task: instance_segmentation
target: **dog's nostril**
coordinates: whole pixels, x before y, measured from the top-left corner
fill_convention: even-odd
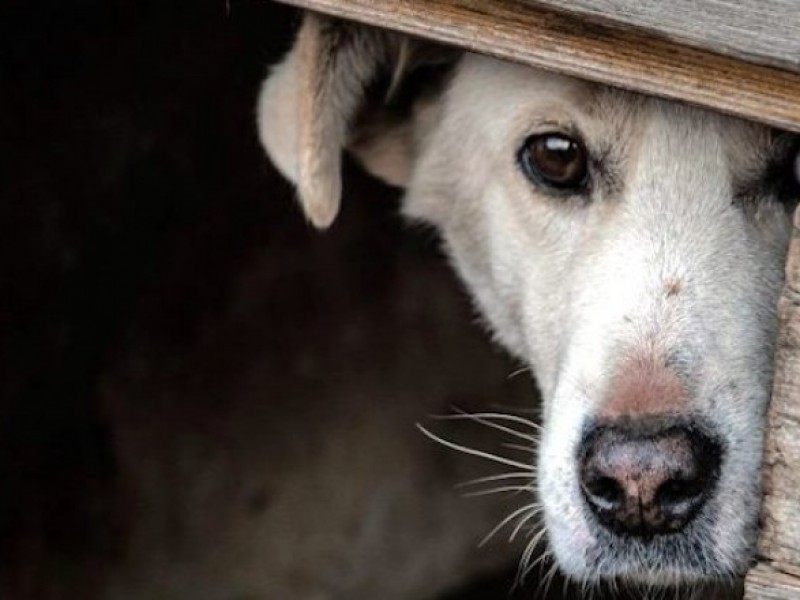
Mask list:
[[[583,486],[586,494],[592,497],[593,501],[604,509],[608,510],[612,510],[625,500],[625,492],[622,486],[613,477],[597,476],[586,481]]]
[[[628,419],[623,422],[594,428],[583,440],[580,456],[581,487],[585,501],[600,523],[617,534],[647,536],[680,531],[693,519],[713,490],[719,469],[721,449],[717,443],[694,427],[677,424],[672,420],[638,422]]]
[[[692,479],[671,479],[659,487],[655,495],[655,505],[661,514],[665,530],[677,530],[687,523],[705,501],[707,492],[709,488],[709,482],[703,478],[696,478]]]
[[[670,479],[660,486],[657,491],[655,501],[663,505],[677,505],[701,496],[704,492],[705,486],[701,480],[697,479]]]

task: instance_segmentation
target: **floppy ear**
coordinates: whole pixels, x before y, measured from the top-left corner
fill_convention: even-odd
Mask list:
[[[265,81],[258,100],[257,117],[260,140],[278,169],[297,186],[299,199],[307,217],[316,228],[328,228],[338,213],[342,188],[341,179],[341,154],[348,146],[369,171],[394,185],[403,185],[410,168],[412,146],[410,125],[407,118],[389,117],[387,111],[369,105],[366,97],[381,76],[386,80],[386,86],[377,96],[383,101],[397,95],[402,82],[419,64],[452,62],[453,51],[429,52],[427,45],[402,35],[333,19],[307,12],[293,48]]]

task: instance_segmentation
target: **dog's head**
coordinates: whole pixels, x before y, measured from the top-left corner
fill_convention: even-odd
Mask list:
[[[348,147],[372,173],[406,189],[404,212],[434,225],[499,342],[533,369],[544,399],[544,432],[539,454],[539,488],[549,538],[562,569],[581,579],[612,577],[664,583],[735,576],[746,570],[753,553],[760,493],[759,474],[764,420],[770,389],[776,301],[782,281],[784,254],[790,230],[789,209],[799,194],[796,139],[764,127],[676,103],[666,102],[472,54],[458,55],[387,33],[308,17],[292,52],[267,80],[258,103],[260,137],[275,163],[296,183],[306,215],[317,227],[329,226],[339,209],[341,151]]]

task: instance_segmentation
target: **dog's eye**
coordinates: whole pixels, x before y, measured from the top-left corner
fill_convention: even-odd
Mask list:
[[[791,159],[791,169],[790,182],[779,191],[780,200],[790,209],[794,209],[800,200],[800,147],[796,146],[793,152],[793,156]]]
[[[770,166],[767,173],[767,182],[771,185],[778,200],[790,210],[794,209],[800,200],[800,140],[795,140],[777,161]]]
[[[800,149],[795,150],[795,155],[793,161],[793,174],[795,183],[800,185]]]
[[[536,184],[543,184],[559,190],[569,190],[576,191],[585,188],[588,180],[588,162],[586,149],[580,141],[560,133],[547,133],[534,135],[528,138],[519,153],[519,160],[525,175]]]

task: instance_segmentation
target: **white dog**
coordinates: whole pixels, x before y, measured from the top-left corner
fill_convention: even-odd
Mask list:
[[[782,282],[783,260],[790,230],[789,211],[799,192],[796,139],[766,127],[680,104],[646,97],[494,59],[437,48],[398,35],[308,16],[293,50],[265,82],[258,104],[260,137],[273,161],[296,185],[308,220],[321,229],[332,224],[340,204],[340,154],[349,148],[370,172],[405,189],[404,214],[436,226],[454,265],[500,343],[531,368],[542,394],[544,422],[538,457],[538,486],[547,538],[564,573],[586,582],[610,578],[649,583],[674,583],[729,579],[742,575],[753,559],[760,496],[759,473],[765,412],[770,392],[776,302]]]

